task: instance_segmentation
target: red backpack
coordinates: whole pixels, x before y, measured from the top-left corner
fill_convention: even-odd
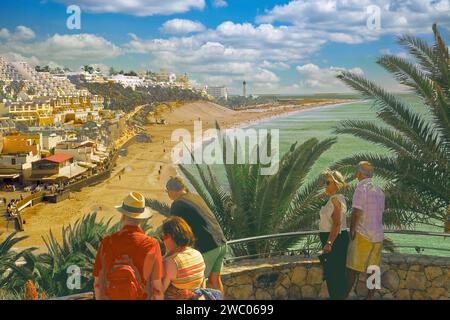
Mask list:
[[[111,300],[146,300],[146,294],[140,273],[134,265],[132,260],[127,256],[122,256],[112,258],[113,264],[109,266],[107,264],[105,295]]]

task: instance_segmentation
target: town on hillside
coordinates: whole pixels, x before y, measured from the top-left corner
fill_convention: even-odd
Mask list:
[[[163,69],[158,73],[147,72],[143,74],[116,72],[112,69],[108,76],[90,66],[84,66],[80,72],[73,72],[66,68],[34,67],[23,61],[10,61],[0,55],[0,190],[9,196],[0,198],[0,206],[8,218],[17,221],[17,229],[22,230],[24,222],[20,215],[22,209],[43,201],[56,202],[69,198],[70,190],[75,190],[105,179],[109,176],[118,156],[126,154],[126,145],[134,139],[140,142],[149,142],[151,138],[144,131],[144,119],[151,119],[156,124],[164,124],[166,120],[159,115],[160,111],[157,102],[168,105],[163,101],[168,94],[185,100],[209,98],[205,89],[193,89],[187,75],[174,75]],[[161,91],[161,96],[150,100],[156,93]],[[113,94],[120,91],[121,96],[117,98]],[[101,94],[93,93],[98,90]]]

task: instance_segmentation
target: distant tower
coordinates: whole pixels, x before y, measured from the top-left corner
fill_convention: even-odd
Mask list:
[[[247,85],[246,81],[243,81],[243,96],[246,97],[247,97],[247,90],[246,85]]]

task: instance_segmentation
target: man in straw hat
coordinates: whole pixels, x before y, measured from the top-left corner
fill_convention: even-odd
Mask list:
[[[356,177],[359,181],[354,192],[352,203],[352,216],[350,230],[351,240],[347,256],[348,280],[348,291],[352,289],[355,282],[357,273],[366,273],[369,266],[380,266],[382,246],[384,237],[383,220],[383,215],[385,207],[385,197],[382,189],[373,183],[372,178],[374,172],[374,168],[372,164],[366,161],[362,161],[358,163]],[[369,288],[367,299],[372,299],[375,293],[374,289]]]
[[[93,272],[95,281],[94,283],[96,299],[101,300],[130,300],[163,299],[161,280],[163,276],[162,259],[159,242],[155,239],[146,235],[139,225],[152,216],[150,209],[145,207],[145,199],[143,195],[137,192],[131,192],[124,200],[122,204],[115,207],[118,212],[122,214],[121,222],[123,226],[121,230],[103,239],[98,250]]]
[[[206,265],[205,276],[208,280],[208,287],[219,290],[223,293],[224,289],[221,279],[221,272],[225,255],[227,251],[226,239],[220,226],[215,216],[203,199],[197,194],[188,191],[181,177],[171,177],[166,184],[166,190],[170,199],[173,200],[170,211],[170,215],[181,217],[188,223],[192,230],[196,239],[195,248],[202,253]]]

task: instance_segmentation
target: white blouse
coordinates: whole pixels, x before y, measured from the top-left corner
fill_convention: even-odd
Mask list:
[[[342,194],[337,194],[330,197],[327,203],[321,208],[320,213],[320,217],[319,228],[320,232],[330,232],[333,224],[332,215],[334,210],[334,206],[332,202],[332,198],[337,198],[341,203],[341,224],[340,228],[339,233],[343,230],[347,229],[346,218],[347,207],[345,198]]]

